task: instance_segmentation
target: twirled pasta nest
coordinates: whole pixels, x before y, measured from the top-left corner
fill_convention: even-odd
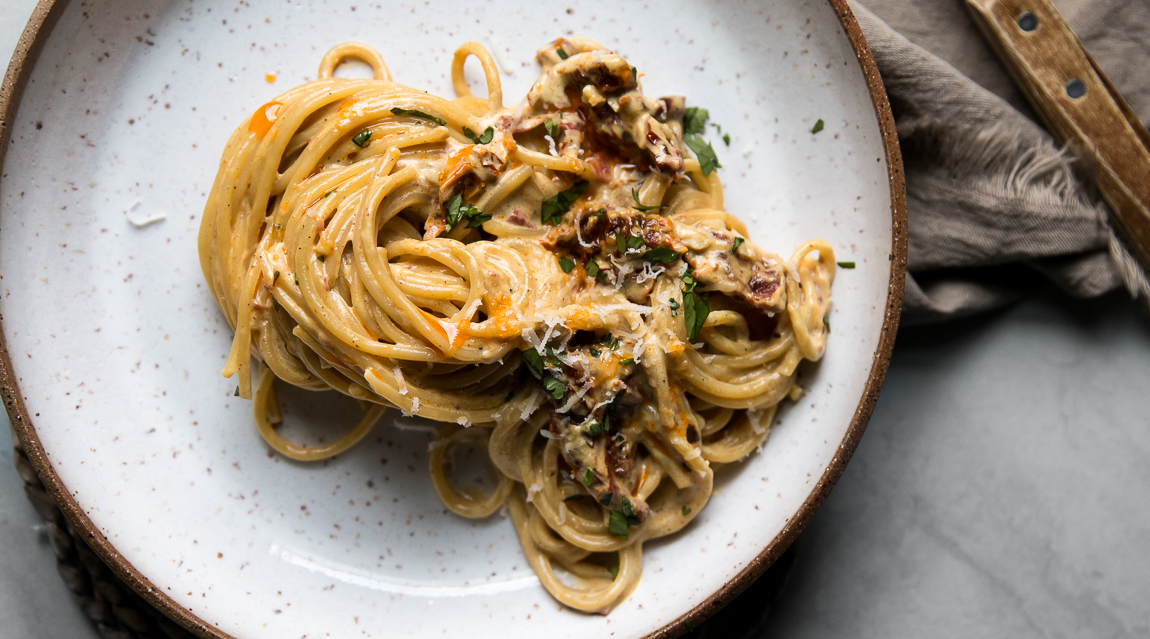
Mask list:
[[[832,248],[821,239],[804,243],[787,263],[751,241],[742,222],[724,211],[717,156],[700,134],[707,112],[686,107],[683,97],[649,98],[641,94],[637,69],[596,42],[560,38],[537,52],[543,73],[520,105],[504,108],[496,64],[474,41],[458,48],[451,67],[457,99],[447,100],[394,83],[380,55],[362,43],[341,44],[323,57],[318,80],[292,89],[256,111],[228,140],[198,236],[203,274],[236,335],[224,375],[239,374],[239,393],[251,399],[259,432],[274,449],[294,459],[315,460],[338,454],[360,441],[388,407],[445,423],[431,449],[431,478],[446,506],[464,517],[486,517],[507,504],[527,557],[545,587],[562,603],[582,611],[608,612],[639,584],[642,543],[678,531],[700,512],[711,494],[714,468],[744,458],[765,440],[779,401],[799,393],[794,374],[801,360],[822,357],[835,263]],[[335,443],[321,448],[298,447],[279,436],[275,377],[306,390],[338,390],[368,406],[362,422]],[[493,493],[453,486],[444,468],[447,448],[466,442],[485,447],[500,479]],[[463,76],[464,61],[473,54],[482,63],[489,91],[486,99],[472,95]],[[371,64],[374,79],[335,79],[333,69],[349,56]],[[250,380],[251,354],[264,370],[253,393]]]

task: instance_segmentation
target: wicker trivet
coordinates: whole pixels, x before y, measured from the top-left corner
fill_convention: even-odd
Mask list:
[[[181,627],[151,606],[110,570],[77,533],[45,489],[23,450],[18,445],[12,450],[16,469],[23,481],[25,494],[35,509],[45,520],[49,539],[57,560],[57,570],[83,612],[94,624],[101,637],[108,639],[193,639],[194,635]],[[690,638],[719,637],[726,639],[749,639],[765,623],[772,607],[782,592],[794,562],[796,542],[750,586],[726,606],[686,635]]]

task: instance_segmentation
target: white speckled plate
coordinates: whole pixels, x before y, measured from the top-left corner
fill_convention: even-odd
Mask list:
[[[75,0],[44,4],[34,21],[48,19],[21,48],[5,95],[15,97],[0,181],[0,309],[3,315],[5,401],[16,430],[43,479],[100,555],[154,604],[203,635],[219,637],[565,637],[673,635],[727,601],[788,545],[836,480],[860,436],[882,379],[898,315],[905,252],[900,168],[888,107],[861,35],[843,0],[810,0],[516,3],[506,2],[274,2]],[[503,66],[506,102],[520,97],[536,74],[533,50],[564,33],[586,35],[617,49],[640,69],[649,95],[680,94],[709,111],[731,136],[729,148],[713,136],[723,167],[727,208],[748,223],[757,242],[784,255],[809,236],[824,236],[856,270],[841,270],[833,288],[832,333],[824,362],[805,369],[806,398],[783,411],[765,449],[722,473],[713,501],[685,532],[646,546],[642,583],[609,617],[570,613],[550,599],[524,560],[508,518],[469,522],[446,512],[426,476],[427,424],[396,416],[350,453],[318,466],[292,463],[270,453],[252,426],[249,402],[232,396],[236,383],[219,375],[232,335],[201,279],[195,243],[200,214],[226,138],[244,117],[277,93],[313,77],[322,52],[343,40],[362,40],[380,49],[400,82],[450,96],[449,63],[454,47],[472,38],[494,47]],[[347,408],[319,397],[290,407],[292,422],[314,430]]]

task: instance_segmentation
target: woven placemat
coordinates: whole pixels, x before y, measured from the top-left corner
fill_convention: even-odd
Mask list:
[[[44,487],[21,447],[17,446],[12,450],[15,467],[24,484],[25,496],[45,522],[49,539],[56,558],[57,571],[83,612],[93,623],[100,636],[106,639],[193,639],[194,635],[154,608],[111,571],[76,532]],[[690,638],[750,639],[765,623],[772,607],[782,593],[794,563],[797,541],[749,587],[722,609],[685,635]]]

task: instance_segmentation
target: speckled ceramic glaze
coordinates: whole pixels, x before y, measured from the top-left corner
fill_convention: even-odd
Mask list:
[[[905,247],[898,238],[899,171],[890,129],[879,129],[886,98],[874,98],[855,48],[864,46],[844,4],[809,0],[517,3],[504,2],[282,3],[73,1],[50,32],[20,99],[0,180],[0,308],[8,360],[4,372],[9,412],[44,480],[105,560],[169,614],[207,635],[253,638],[314,637],[630,637],[676,633],[741,587],[793,537],[841,471],[868,416],[891,343]],[[548,596],[525,561],[508,517],[471,522],[451,514],[440,504],[427,475],[428,422],[389,414],[363,444],[326,464],[298,464],[272,454],[253,428],[249,402],[232,395],[237,383],[220,376],[232,334],[202,280],[195,244],[201,211],[228,134],[256,107],[313,76],[322,52],[344,40],[361,40],[381,50],[398,82],[450,96],[449,65],[454,47],[474,38],[494,49],[503,69],[505,101],[519,99],[536,75],[533,51],[557,35],[586,35],[616,49],[640,69],[648,95],[683,94],[732,136],[729,147],[711,135],[723,167],[727,209],[747,222],[757,243],[786,256],[805,238],[824,236],[855,270],[840,270],[833,289],[832,332],[823,362],[803,369],[804,399],[782,409],[766,446],[744,462],[721,470],[713,499],[690,527],[645,547],[642,583],[609,617],[565,611]],[[289,435],[307,439],[344,429],[358,409],[323,393],[288,401]]]

